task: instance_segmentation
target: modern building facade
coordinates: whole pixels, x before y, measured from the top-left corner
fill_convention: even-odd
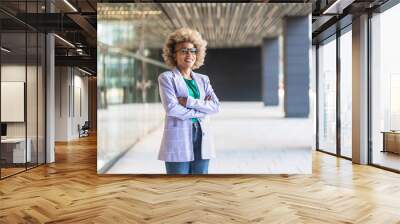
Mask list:
[[[315,29],[313,34],[314,68],[316,72],[317,101],[316,132],[316,149],[333,155],[349,159],[356,163],[373,165],[392,170],[399,170],[399,156],[393,148],[398,148],[398,127],[397,111],[398,103],[397,81],[398,68],[393,58],[398,46],[393,40],[400,34],[396,31],[389,28],[391,24],[398,20],[400,9],[399,5],[391,1],[386,2],[366,3],[359,3],[355,2],[347,6],[332,3],[333,6],[321,12],[327,16],[319,18],[314,22],[316,24],[333,12],[340,11],[340,16],[329,18],[333,21],[327,26]]]

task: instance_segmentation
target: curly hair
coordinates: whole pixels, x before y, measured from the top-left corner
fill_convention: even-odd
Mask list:
[[[197,48],[198,52],[196,54],[196,60],[194,64],[192,69],[196,69],[200,67],[204,64],[204,60],[206,52],[207,41],[202,38],[199,32],[188,28],[180,28],[170,34],[165,43],[163,49],[163,53],[162,55],[166,65],[172,68],[177,66],[176,62],[174,58],[176,44],[184,42],[189,42],[193,44]]]

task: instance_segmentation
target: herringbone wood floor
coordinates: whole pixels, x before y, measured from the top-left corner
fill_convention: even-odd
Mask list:
[[[314,153],[313,175],[246,175],[177,177],[155,176],[104,175],[100,176],[96,174],[96,141],[95,136],[66,144],[56,144],[56,163],[40,167],[7,179],[0,181],[0,223],[173,223],[374,223],[400,223],[400,175],[368,166],[353,165],[348,161],[318,152]]]

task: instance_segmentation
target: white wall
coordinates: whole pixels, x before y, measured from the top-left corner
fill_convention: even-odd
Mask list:
[[[9,64],[11,65],[2,65],[1,68],[1,81],[4,82],[12,81],[25,82],[26,69],[25,65],[16,65],[18,64],[13,65]],[[23,122],[10,122],[12,123],[7,123],[7,136],[10,137],[25,137],[25,123]],[[1,108],[1,110],[7,110],[7,108]],[[30,67],[28,67],[28,70],[30,70]]]
[[[75,99],[73,103],[70,104],[75,106],[70,110],[72,111],[71,130],[70,134],[73,138],[77,138],[79,137],[78,128],[78,124],[83,125],[85,121],[88,121],[88,77],[86,76],[84,77],[80,75],[83,73],[78,73],[78,76],[77,74],[75,69],[74,74],[74,84],[73,82],[74,90],[74,96],[71,96],[71,99]]]
[[[56,67],[56,79],[55,108],[56,130],[55,141],[67,141],[79,138],[78,128],[78,124],[83,125],[88,119],[88,78],[82,75],[85,75],[75,68],[69,67]]]
[[[1,81],[6,82],[11,82],[15,81],[22,82],[26,82],[25,78],[26,74],[26,70],[27,68],[28,76],[29,86],[36,86],[36,80],[32,80],[30,76],[32,74],[36,74],[36,67],[31,66],[25,67],[25,65],[10,64],[8,65],[2,65],[1,70]],[[28,136],[36,130],[36,123],[37,117],[36,113],[31,112],[36,110],[36,88],[27,88],[27,106],[30,107],[27,111],[28,129]],[[26,122],[7,122],[7,137],[25,137],[25,130]],[[1,108],[1,110],[6,110],[10,108]]]

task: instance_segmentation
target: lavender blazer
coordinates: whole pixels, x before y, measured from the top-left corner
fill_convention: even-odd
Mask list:
[[[207,115],[218,113],[220,103],[212,88],[208,76],[197,73],[192,71],[192,76],[198,87],[200,94],[200,99],[195,99],[189,95],[188,89],[183,77],[177,68],[170,70],[159,75],[158,79],[160,96],[165,112],[165,117],[164,130],[158,157],[159,160],[170,162],[185,162],[194,160],[192,137],[192,122],[191,118],[198,118],[203,132],[202,141],[202,159],[209,159],[215,157],[215,151],[212,137],[207,130]],[[177,97],[187,97],[187,103],[186,107],[179,104]],[[209,95],[213,98],[205,102],[204,98]]]

